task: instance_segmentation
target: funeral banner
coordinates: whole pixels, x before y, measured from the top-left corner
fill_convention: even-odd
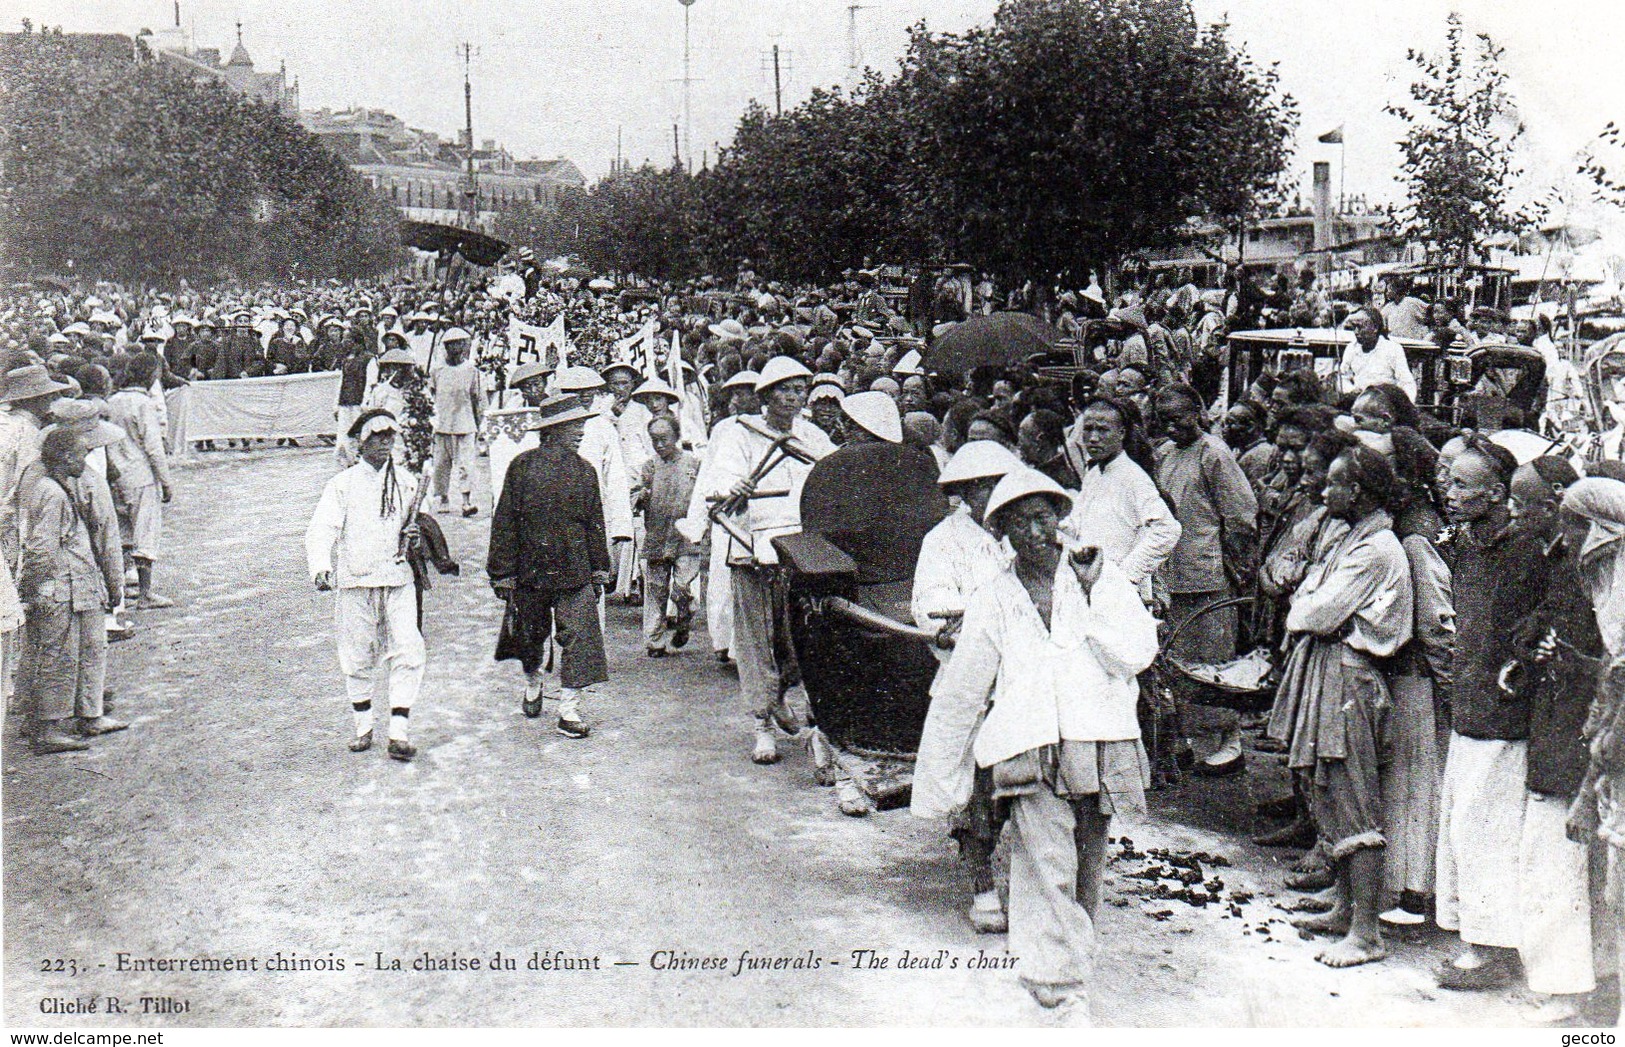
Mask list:
[[[185,389],[184,440],[191,441],[231,439],[276,439],[334,435],[336,431],[336,409],[341,373],[329,371],[319,373],[194,382]]]

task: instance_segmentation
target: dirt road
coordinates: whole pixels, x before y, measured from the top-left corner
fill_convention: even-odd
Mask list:
[[[841,816],[798,747],[779,767],[752,766],[732,676],[712,659],[702,634],[681,658],[643,658],[633,608],[610,607],[611,681],[587,705],[593,738],[573,743],[519,714],[518,668],[490,659],[500,613],[482,574],[489,515],[445,522],[463,577],[442,579],[428,597],[429,672],[412,724],[422,754],[410,766],[346,751],[350,723],[331,643],[330,604],[306,579],[300,537],[331,466],[327,451],[214,453],[178,470],[159,581],[178,608],[140,615],[138,637],[113,649],[111,680],[132,728],[74,756],[31,757],[9,718],[4,745],[5,1017],[8,1025],[1032,1024],[1039,1014],[1008,970],[967,970],[979,953],[1002,958],[1003,937],[977,937],[962,916],[969,892],[944,831],[897,810],[858,821]],[[1159,811],[1143,825],[1113,828],[1137,846],[1224,854],[1226,892],[1253,892],[1237,909],[1142,900],[1127,862],[1114,866],[1103,923],[1096,1020],[1123,1025],[1516,1024],[1515,1000],[1435,992],[1427,973],[1444,943],[1402,944],[1389,962],[1345,973],[1322,969],[1273,903],[1271,859],[1240,843],[1253,823],[1241,820],[1268,774],[1159,795]],[[150,958],[254,960],[251,971],[119,971],[120,964]],[[662,951],[723,969],[659,970]],[[97,1001],[93,1015],[42,1014],[72,999]],[[339,969],[268,971],[277,957]],[[904,953],[945,961],[943,969],[902,967]],[[859,969],[854,951],[875,950],[887,969]],[[482,969],[412,970],[426,956],[437,969],[478,958]],[[736,971],[744,953],[782,968]],[[487,969],[497,950],[517,969]]]

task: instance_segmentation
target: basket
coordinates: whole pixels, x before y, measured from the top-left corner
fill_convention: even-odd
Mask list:
[[[1257,687],[1239,686],[1213,678],[1215,667],[1199,663],[1185,663],[1168,653],[1174,647],[1179,636],[1198,618],[1230,608],[1253,604],[1255,598],[1249,595],[1219,598],[1203,606],[1172,630],[1163,644],[1157,659],[1165,669],[1182,679],[1190,686],[1190,699],[1201,705],[1220,706],[1251,713],[1267,710],[1273,703],[1280,666],[1271,663],[1271,667]]]

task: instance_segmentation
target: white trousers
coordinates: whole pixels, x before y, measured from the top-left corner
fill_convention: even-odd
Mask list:
[[[1440,802],[1441,815],[1437,855],[1436,897],[1437,923],[1442,929],[1458,931],[1464,943],[1515,949],[1522,944],[1519,859],[1526,801],[1527,741],[1478,740],[1451,732]]]
[[[415,586],[409,584],[400,586],[339,588],[335,605],[338,658],[351,704],[370,703],[375,669],[381,661],[387,673],[389,708],[410,710],[420,690],[426,662],[426,647],[417,625]]]
[[[727,561],[729,537],[720,527],[713,526],[710,539],[711,543],[704,597],[706,609],[708,631],[714,652],[728,652],[733,646],[734,618],[731,585],[731,573]]]
[[[1575,994],[1591,992],[1596,986],[1593,954],[1589,848],[1566,839],[1565,829],[1569,800],[1528,793],[1519,856],[1521,879],[1520,906],[1523,940],[1519,950],[1530,990],[1547,994]]]

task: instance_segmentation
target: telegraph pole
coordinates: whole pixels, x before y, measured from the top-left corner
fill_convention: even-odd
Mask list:
[[[478,185],[474,159],[474,140],[472,124],[472,113],[470,67],[474,49],[470,43],[466,42],[460,45],[465,68],[464,92],[465,98],[466,171],[464,220],[466,229],[478,229]]]
[[[677,163],[680,167],[685,157],[691,155],[691,82],[690,9],[697,0],[679,0],[683,7],[684,22],[683,37],[683,80],[682,107],[683,131],[682,148],[678,153]],[[690,173],[692,173],[690,157]]]
[[[855,88],[858,82],[860,64],[861,60],[859,47],[857,25],[857,13],[867,7],[856,3],[852,3],[847,6],[848,16],[848,64],[850,79],[850,87]]]
[[[775,43],[772,48],[776,115],[782,117],[782,88],[781,81],[780,48]]]
[[[672,126],[674,151],[674,166],[681,167],[683,162],[678,134],[678,124],[674,122]]]

